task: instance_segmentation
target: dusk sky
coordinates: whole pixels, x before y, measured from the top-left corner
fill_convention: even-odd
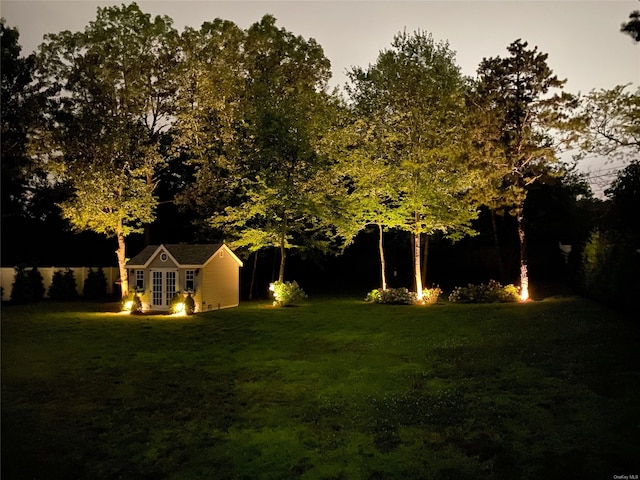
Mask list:
[[[519,37],[549,54],[548,63],[557,75],[568,80],[566,89],[575,93],[604,88],[609,89],[620,84],[640,84],[640,45],[618,30],[633,10],[640,9],[640,2],[636,0],[612,1],[416,1],[206,1],[171,0],[138,2],[142,10],[153,15],[169,15],[180,32],[187,26],[198,27],[204,22],[218,17],[232,21],[242,28],[247,28],[267,13],[273,14],[281,27],[306,38],[315,38],[323,47],[326,55],[331,61],[333,74],[332,85],[343,85],[346,80],[345,72],[352,66],[366,66],[375,61],[379,51],[388,47],[396,33],[405,29],[410,33],[418,29],[432,33],[436,40],[448,40],[464,75],[473,76],[482,57],[505,56],[507,45]],[[120,5],[123,1],[57,1],[1,0],[0,15],[6,19],[8,25],[19,27],[23,55],[35,50],[46,33],[57,33],[63,30],[80,31],[95,17],[97,6]]]
[[[173,19],[175,27],[181,32],[185,26],[198,27],[205,21],[219,17],[233,21],[245,29],[268,12],[276,16],[279,25],[298,35],[315,38],[323,47],[332,64],[333,84],[344,84],[344,72],[352,66],[366,66],[374,61],[379,51],[389,46],[395,33],[406,29],[409,33],[419,29],[432,33],[436,40],[448,40],[452,49],[457,52],[457,60],[464,74],[472,76],[483,57],[506,55],[506,46],[519,37],[549,54],[549,65],[562,78],[568,78],[568,90],[585,92],[595,88],[610,88],[618,84],[638,83],[640,79],[640,45],[618,31],[633,9],[640,9],[640,2],[632,0],[618,1],[411,1],[187,1],[138,1],[142,10],[153,15],[164,14]],[[10,1],[1,0],[0,12],[10,26],[18,26],[24,54],[33,51],[46,33],[82,30],[95,17],[97,6],[117,5],[129,2],[107,1]]]

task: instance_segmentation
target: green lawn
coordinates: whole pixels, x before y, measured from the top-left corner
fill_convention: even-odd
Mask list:
[[[275,309],[263,302],[189,317],[121,315],[101,312],[105,305],[44,303],[36,306],[10,306],[2,309],[2,479],[321,479],[612,479],[614,475],[640,475],[640,337],[638,328],[605,308],[582,299],[564,298],[522,304],[488,305],[439,304],[431,307],[372,305],[349,299],[312,300],[299,307]]]

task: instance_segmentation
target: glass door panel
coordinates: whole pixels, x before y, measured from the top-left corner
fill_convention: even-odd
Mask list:
[[[152,271],[152,302],[153,306],[163,306],[163,276],[161,271]]]
[[[176,292],[176,271],[166,271],[165,292],[165,306],[168,306],[173,296]]]

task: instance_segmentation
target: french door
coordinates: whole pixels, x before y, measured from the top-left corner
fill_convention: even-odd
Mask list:
[[[171,300],[177,289],[176,279],[177,277],[177,270],[152,270],[152,306],[155,308],[161,308],[168,307]]]

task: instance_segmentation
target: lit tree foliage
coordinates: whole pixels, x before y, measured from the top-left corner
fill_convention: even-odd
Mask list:
[[[248,29],[243,47],[245,85],[240,102],[241,117],[232,130],[234,137],[231,143],[236,150],[214,160],[214,168],[221,168],[229,182],[227,188],[237,191],[239,195],[236,201],[217,211],[211,218],[211,224],[232,234],[234,245],[254,251],[274,245],[280,252],[279,281],[283,282],[287,249],[296,246],[326,246],[331,234],[324,220],[325,201],[328,194],[323,174],[325,165],[324,158],[318,154],[317,144],[331,117],[332,100],[326,92],[330,71],[330,65],[321,48],[313,39],[306,40],[276,26],[274,17],[268,15]]]
[[[404,222],[404,218],[398,207],[400,191],[394,165],[386,161],[378,144],[380,136],[376,134],[381,125],[373,125],[372,118],[367,121],[363,120],[357,106],[351,109],[349,119],[333,130],[323,140],[323,147],[335,161],[331,168],[334,185],[334,198],[337,206],[333,221],[338,233],[344,240],[344,246],[349,245],[359,232],[374,224],[378,230],[378,249],[381,271],[381,289],[387,290],[386,267],[383,238],[385,229],[400,227]]]
[[[213,212],[231,204],[237,194],[237,176],[242,174],[239,170],[242,166],[239,150],[239,128],[243,121],[243,98],[246,80],[243,51],[245,33],[232,22],[217,19],[212,22],[205,22],[198,31],[188,27],[183,33],[181,40],[183,81],[178,94],[176,123],[173,129],[174,143],[177,153],[185,158],[193,173],[193,180],[177,199],[183,208],[194,210],[203,218],[211,216]]]
[[[528,274],[524,217],[524,206],[528,186],[549,172],[549,165],[557,160],[557,147],[551,134],[553,128],[558,128],[566,118],[566,109],[574,105],[574,98],[564,93],[550,96],[551,89],[561,89],[565,82],[555,76],[547,64],[547,55],[539,52],[536,47],[528,50],[528,43],[517,40],[507,47],[510,56],[503,58],[499,57],[484,59],[479,66],[475,99],[477,108],[480,136],[476,139],[477,147],[487,153],[492,165],[493,188],[485,202],[492,210],[501,207],[509,209],[516,216],[520,246],[520,278],[522,299],[528,299]]]
[[[154,175],[164,162],[159,150],[161,139],[170,126],[173,106],[173,93],[176,89],[177,35],[167,17],[150,18],[135,3],[128,6],[99,8],[95,19],[81,32],[74,33],[67,31],[47,36],[38,53],[38,80],[49,96],[48,123],[34,139],[33,145],[43,165],[59,179],[70,183],[74,191],[73,198],[60,204],[64,216],[77,230],[89,230],[115,237],[118,245],[116,253],[120,271],[122,296],[129,292],[126,268],[125,238],[153,220],[156,201],[153,192],[155,184]]]
[[[391,167],[387,173],[399,190],[386,192],[398,199],[397,211],[402,217],[402,228],[410,232],[414,239],[414,273],[418,301],[422,296],[421,234],[430,235],[439,231],[452,238],[458,238],[471,232],[470,223],[477,215],[476,205],[469,201],[469,194],[477,177],[468,164],[466,154],[464,97],[467,88],[454,59],[454,54],[445,43],[436,43],[430,35],[418,32],[412,35],[402,33],[395,37],[391,48],[380,53],[376,63],[365,70],[357,68],[352,71],[351,79],[354,85],[351,91],[353,100],[365,114],[373,142],[378,160]]]

